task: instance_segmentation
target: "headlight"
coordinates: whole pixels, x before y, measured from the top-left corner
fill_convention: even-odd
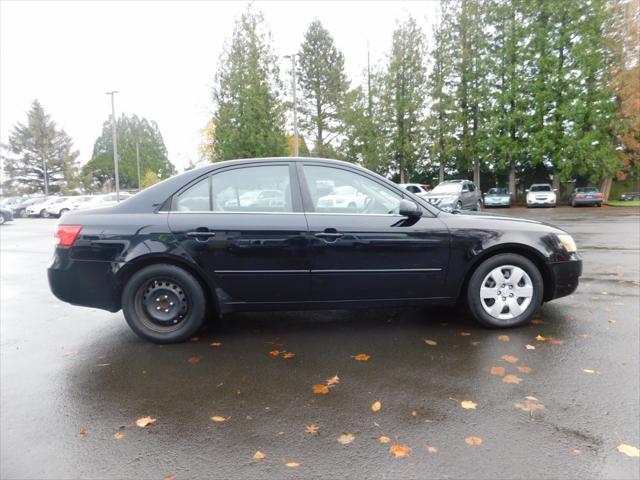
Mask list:
[[[577,252],[577,247],[574,240],[573,239],[570,235],[566,234],[560,234],[558,235],[557,235],[560,242],[568,253],[573,253]]]

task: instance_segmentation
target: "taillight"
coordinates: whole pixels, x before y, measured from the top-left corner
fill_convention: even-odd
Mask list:
[[[576,197],[578,199],[583,199],[586,197],[582,194],[577,194]]]
[[[57,230],[54,236],[57,240],[57,244],[60,246],[66,246],[64,247],[72,246],[79,234],[83,226],[71,225],[59,225]]]
[[[596,193],[596,198],[603,198],[603,194],[602,193],[598,193],[597,195]]]

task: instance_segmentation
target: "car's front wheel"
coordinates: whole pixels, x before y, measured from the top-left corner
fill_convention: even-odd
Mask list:
[[[543,279],[537,267],[529,260],[519,254],[498,254],[482,262],[471,276],[468,286],[467,295],[467,306],[477,320],[486,327],[501,328],[518,326],[528,322],[535,311],[541,304],[543,296]]]
[[[206,310],[206,298],[200,283],[187,271],[173,265],[159,264],[146,267],[135,273],[127,282],[122,294],[122,308],[127,322],[133,331],[143,339],[156,343],[174,343],[181,342],[191,337],[202,325]]]
[[[5,219],[4,215],[0,214],[0,225],[4,224],[5,223]]]
[[[476,204],[476,206],[475,210],[477,211],[481,211],[482,209],[482,201],[480,200],[478,200]]]

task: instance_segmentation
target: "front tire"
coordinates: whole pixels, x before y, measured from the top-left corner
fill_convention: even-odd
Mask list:
[[[0,225],[4,224],[5,223],[5,219],[4,215],[0,214]]]
[[[494,256],[481,263],[471,276],[468,286],[467,295],[467,306],[478,322],[487,327],[494,328],[505,328],[519,326],[529,322],[533,314],[538,308],[542,302],[544,285],[542,277],[537,267],[528,259],[520,255],[507,253]]]
[[[166,264],[156,264],[144,268],[134,274],[125,285],[122,295],[122,307],[125,318],[130,327],[137,335],[146,340],[161,344],[182,342],[194,335],[203,323],[207,306],[206,298],[200,283],[189,273],[181,268]]]
[[[476,204],[476,206],[475,210],[479,212],[480,211],[482,210],[482,201],[480,200],[478,200]]]

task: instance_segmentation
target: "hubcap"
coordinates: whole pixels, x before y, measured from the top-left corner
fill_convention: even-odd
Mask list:
[[[185,316],[188,310],[188,302],[185,294],[180,285],[170,280],[153,280],[146,288],[142,296],[141,302],[149,321],[157,326],[166,327],[177,325]]]
[[[501,320],[509,320],[519,316],[527,309],[531,302],[534,292],[532,282],[529,276],[522,268],[511,265],[503,265],[492,270],[484,279],[480,288],[480,299],[482,306],[487,313],[494,318]]]

